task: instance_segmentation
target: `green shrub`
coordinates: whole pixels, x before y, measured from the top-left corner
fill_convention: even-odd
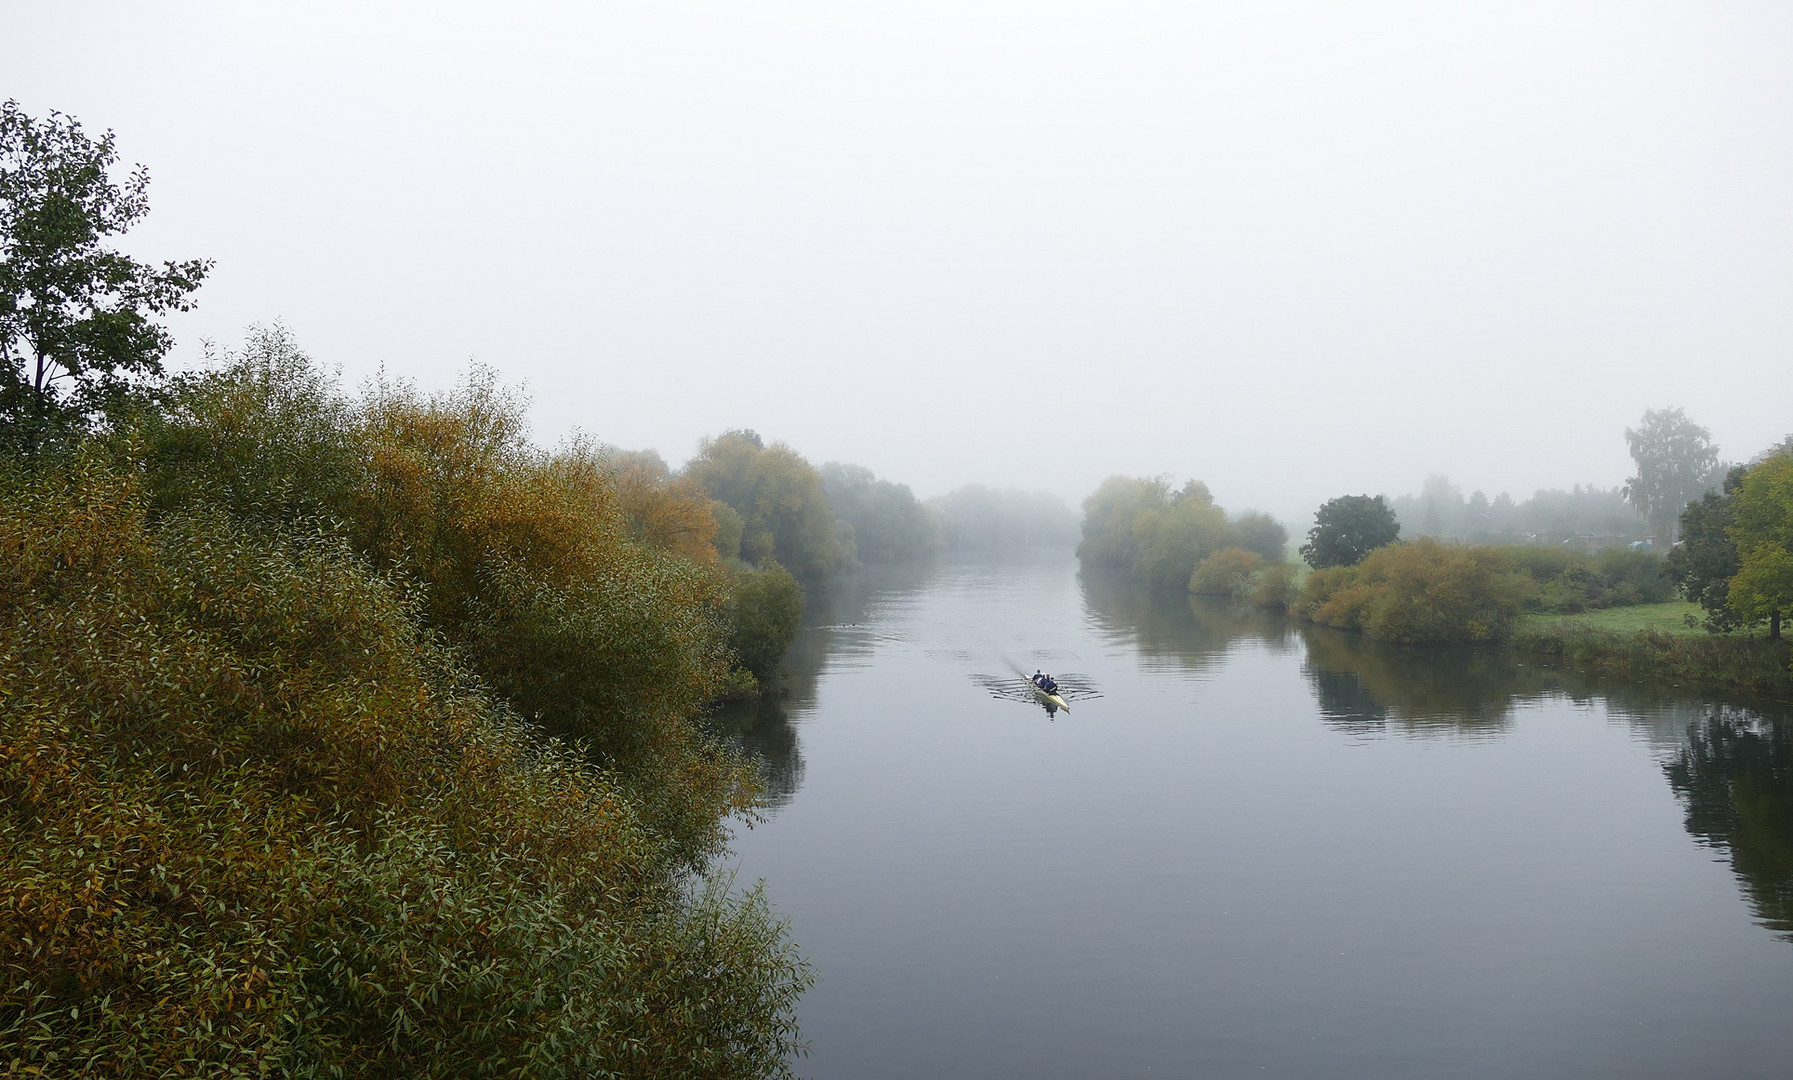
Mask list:
[[[1578,669],[1662,683],[1702,687],[1714,691],[1793,704],[1793,672],[1788,671],[1793,649],[1786,642],[1757,637],[1732,636],[1674,635],[1651,630],[1628,632],[1608,630],[1568,621],[1520,628],[1514,639],[1517,646]]]
[[[334,522],[347,505],[354,488],[365,481],[354,407],[279,326],[252,331],[242,351],[217,356],[221,366],[205,375],[187,377],[176,384],[166,409],[140,415],[132,448],[142,465],[153,510],[172,511],[203,505],[223,509],[237,519],[258,529],[289,528],[303,522],[314,528]]]
[[[1299,594],[1299,580],[1300,568],[1291,563],[1277,562],[1266,565],[1257,575],[1247,596],[1248,602],[1254,607],[1266,610],[1286,610],[1294,603]]]
[[[427,397],[405,385],[378,385],[358,405],[335,397],[329,383],[284,337],[263,334],[221,371],[187,382],[176,409],[142,424],[135,444],[157,512],[168,515],[210,508],[262,533],[327,531],[411,594],[417,612],[506,703],[547,732],[575,741],[626,785],[649,818],[697,864],[720,847],[722,817],[744,806],[753,789],[748,769],[695,727],[693,716],[724,689],[729,660],[722,621],[729,583],[714,559],[693,559],[710,549],[642,542],[635,533],[685,538],[677,520],[688,509],[711,524],[708,501],[674,492],[657,501],[635,496],[631,517],[610,463],[588,444],[546,454],[529,444],[522,400],[502,389],[490,371],[477,371],[456,391]]]
[[[1588,610],[1661,602],[1673,596],[1674,584],[1663,572],[1664,560],[1654,552],[1613,547],[1596,554],[1566,549],[1560,545],[1509,545],[1491,548],[1510,567],[1530,579],[1531,584],[1524,602],[1527,611],[1560,614],[1577,614]]]
[[[731,593],[724,615],[728,629],[727,645],[742,669],[752,677],[749,685],[765,686],[775,682],[780,664],[799,628],[804,608],[804,592],[796,579],[775,561],[769,560],[756,568],[737,563],[730,567]]]
[[[1375,639],[1405,644],[1480,642],[1505,637],[1521,609],[1526,583],[1492,549],[1477,547],[1453,547],[1425,538],[1378,548],[1355,566],[1330,568],[1310,574],[1296,613],[1324,625],[1358,630]]]
[[[1242,599],[1250,594],[1256,577],[1266,562],[1262,556],[1252,551],[1235,547],[1220,550],[1208,556],[1196,565],[1188,580],[1188,592],[1200,595],[1225,596]]]

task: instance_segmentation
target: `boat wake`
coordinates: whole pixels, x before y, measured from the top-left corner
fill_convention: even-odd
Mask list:
[[[1024,675],[1002,676],[978,673],[970,676],[971,680],[986,689],[993,698],[1039,704],[1032,682]],[[1097,699],[1103,696],[1088,675],[1074,672],[1054,673],[1058,695],[1068,703]]]

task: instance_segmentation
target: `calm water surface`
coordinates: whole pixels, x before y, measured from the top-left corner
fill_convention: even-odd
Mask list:
[[[869,575],[818,605],[794,652],[791,700],[744,723],[779,792],[770,820],[736,837],[741,878],[761,878],[821,977],[799,1012],[814,1051],[799,1070],[817,1078],[1189,1076],[1220,1077],[1789,1077],[1793,1072],[1793,764],[1787,725],[1759,712],[1545,670],[1489,652],[1394,652],[1177,597],[1152,597],[1065,559]],[[975,678],[1037,668],[1083,673],[1102,694],[1050,719],[1039,705],[992,698]]]

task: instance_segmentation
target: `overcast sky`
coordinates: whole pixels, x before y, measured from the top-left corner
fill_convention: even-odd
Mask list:
[[[550,445],[573,429],[682,463],[704,435],[750,426],[812,459],[856,461],[927,496],[970,482],[1055,490],[1074,502],[1110,473],[1203,478],[1228,509],[1263,508],[1304,526],[1318,502],[1341,493],[1414,492],[1433,471],[1492,494],[1626,479],[1624,432],[1649,407],[1683,406],[1731,459],[1744,459],[1793,430],[1793,6],[1785,3],[1279,3],[827,2],[116,4],[7,2],[2,96],[116,131],[123,158],[150,167],[152,215],[128,241],[141,256],[218,260],[195,311],[172,322],[184,358],[276,319],[352,386],[379,369],[445,388],[476,358],[531,391],[537,437]]]

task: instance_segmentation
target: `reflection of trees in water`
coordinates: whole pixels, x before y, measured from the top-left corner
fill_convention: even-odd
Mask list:
[[[933,567],[924,564],[869,568],[830,580],[824,588],[808,588],[803,624],[783,662],[783,678],[778,691],[752,700],[725,703],[708,716],[709,726],[758,765],[764,787],[764,805],[774,808],[787,804],[803,782],[804,766],[796,723],[815,703],[820,675],[830,658],[856,652],[870,652],[871,640],[845,629],[866,621],[866,613],[897,595],[915,591],[929,581]]]
[[[1413,733],[1497,733],[1506,730],[1514,702],[1565,689],[1560,678],[1537,666],[1524,664],[1509,653],[1487,648],[1418,648],[1387,645],[1345,632],[1309,626],[1303,629],[1307,652],[1302,668],[1316,695],[1323,721],[1342,730],[1359,733],[1387,730],[1391,724]]]
[[[1557,695],[1581,702],[1601,699],[1610,715],[1674,756],[1664,767],[1669,783],[1686,808],[1685,828],[1700,843],[1730,852],[1733,869],[1754,912],[1764,925],[1793,942],[1793,716],[1764,713],[1755,708],[1664,696],[1661,688],[1535,665],[1523,657],[1497,649],[1419,649],[1383,645],[1343,632],[1310,627],[1303,632],[1309,649],[1302,669],[1314,692],[1323,721],[1339,730],[1359,734],[1399,730],[1417,734],[1504,732],[1516,704]]]
[[[1687,742],[1676,759],[1664,766],[1669,782],[1686,807],[1685,827],[1700,843],[1730,852],[1732,866],[1758,919],[1785,939],[1793,940],[1793,719],[1772,720],[1752,711],[1728,706],[1713,706],[1702,720],[1689,727]]]
[[[727,703],[709,716],[712,727],[757,766],[763,787],[762,805],[774,808],[787,804],[803,782],[804,764],[795,728],[791,720],[786,700],[779,696],[768,695],[757,699]]]
[[[1287,617],[1281,613],[1261,612],[1224,600],[1150,588],[1121,571],[1086,568],[1079,573],[1085,610],[1096,627],[1108,638],[1129,643],[1144,656],[1174,660],[1185,670],[1202,671],[1216,664],[1236,641],[1259,641],[1275,652],[1288,648],[1291,636]]]
[[[1307,625],[1301,632],[1307,648],[1303,668],[1326,723],[1357,734],[1388,730],[1392,724],[1408,734],[1497,733],[1505,730],[1517,705],[1562,697],[1583,705],[1599,700],[1612,718],[1622,720],[1659,750],[1672,751],[1680,746],[1689,724],[1713,708],[1711,701],[1679,696],[1661,686],[1540,664],[1534,657],[1491,646],[1414,647],[1384,644],[1345,631]]]
[[[1309,680],[1316,694],[1321,717],[1328,725],[1353,734],[1378,733],[1385,730],[1388,720],[1388,709],[1363,684],[1354,671],[1337,670],[1305,663],[1302,672]]]

